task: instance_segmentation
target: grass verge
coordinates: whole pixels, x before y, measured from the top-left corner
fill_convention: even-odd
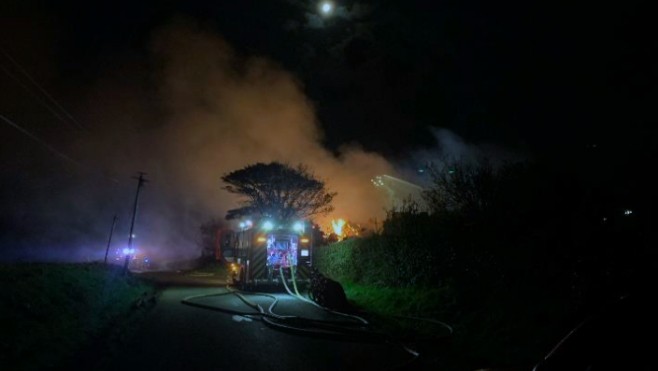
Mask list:
[[[512,294],[508,297],[501,293],[490,298],[483,297],[481,304],[474,308],[466,308],[455,300],[456,294],[449,288],[396,288],[347,283],[342,283],[349,301],[370,316],[372,324],[390,334],[396,339],[424,350],[423,354],[430,354],[431,359],[424,365],[429,369],[460,370],[477,369],[485,367],[502,367],[506,369],[529,369],[564,335],[564,324],[560,322],[564,315],[564,308],[558,308],[546,298],[533,298],[533,306],[529,308],[527,303],[514,301]],[[443,326],[431,321],[424,321],[408,317],[422,318],[447,322],[455,331],[449,338],[449,331]]]
[[[369,286],[346,282],[343,286],[349,301],[372,316],[374,324],[393,334],[398,338],[429,339],[436,339],[445,337],[449,332],[444,326],[432,321],[442,319],[453,304],[450,293],[448,289],[427,288],[417,288],[413,287],[399,288]],[[428,319],[422,321],[418,318]]]
[[[0,320],[4,337],[0,341],[0,363],[12,369],[23,370],[57,368],[68,362],[70,358],[85,350],[100,337],[109,334],[114,326],[119,326],[125,317],[134,312],[136,300],[153,291],[152,287],[129,275],[124,275],[121,268],[99,264],[28,264],[0,265],[0,293],[3,297],[0,303]]]

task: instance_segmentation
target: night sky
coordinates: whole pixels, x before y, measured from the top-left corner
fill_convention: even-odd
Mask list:
[[[268,57],[294,73],[315,105],[330,148],[353,140],[369,148],[392,156],[421,145],[433,145],[427,127],[448,128],[471,141],[499,143],[523,151],[548,150],[589,145],[616,146],[644,136],[653,122],[650,100],[655,97],[656,65],[653,56],[656,46],[650,14],[643,5],[630,2],[615,6],[592,2],[580,4],[552,2],[541,4],[524,1],[491,2],[465,1],[340,1],[344,14],[318,21],[315,1],[180,1],[42,2],[4,1],[2,7],[2,45],[73,111],[77,87],[89,84],[116,64],[137,64],[148,68],[148,42],[153,30],[177,17],[187,17],[220,34],[241,53]],[[7,90],[3,89],[3,108],[7,111]]]
[[[603,2],[575,2],[478,1],[336,1],[336,12],[330,17],[320,17],[316,1],[115,1],[71,2],[3,1],[0,6],[0,112],[67,156],[70,142],[90,131],[103,131],[109,120],[89,113],[100,85],[138,86],[127,100],[138,106],[158,106],[149,93],[156,94],[159,88],[151,82],[158,63],[152,59],[154,33],[173,22],[184,22],[224,38],[241,56],[266,58],[292,74],[313,106],[323,133],[322,144],[337,154],[344,145],[356,145],[396,161],[417,150],[436,146],[433,129],[447,129],[469,143],[493,145],[527,158],[547,158],[556,166],[588,166],[629,180],[619,187],[642,183],[655,152],[656,53],[655,22],[647,4],[626,1],[613,6]],[[3,122],[0,126],[3,200],[11,199],[13,186],[31,183],[42,170],[52,168],[53,151],[37,150],[41,145]],[[37,100],[48,100],[20,86],[27,83],[21,67],[75,119],[57,118]],[[161,108],[137,118],[154,125],[167,114]],[[107,108],[107,115],[125,109],[118,104]],[[101,91],[112,95],[110,87]]]

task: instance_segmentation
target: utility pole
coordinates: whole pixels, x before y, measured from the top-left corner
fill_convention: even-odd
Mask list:
[[[116,223],[118,219],[117,215],[114,215],[110,232],[107,245],[106,251],[104,259],[104,264],[107,264],[107,260],[110,247],[112,238]]]
[[[140,191],[145,182],[149,182],[143,176],[147,174],[143,172],[138,172],[139,177],[132,177],[138,180],[138,184],[134,203],[128,243],[128,254],[126,254],[124,264],[124,273],[127,272],[129,263],[133,253],[132,245],[134,233],[134,227],[138,206]]]

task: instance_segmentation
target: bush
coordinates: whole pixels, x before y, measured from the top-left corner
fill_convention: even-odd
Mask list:
[[[345,282],[351,282],[384,287],[439,286],[438,253],[438,246],[435,241],[430,241],[421,237],[428,235],[420,233],[409,235],[375,235],[363,238],[353,238],[323,247],[318,248],[315,253],[315,264],[323,272],[334,279]]]
[[[316,263],[323,272],[351,287],[358,287],[350,299],[368,303],[390,303],[391,313],[405,308],[399,305],[398,299],[422,304],[422,311],[440,313],[456,327],[455,349],[472,358],[467,368],[528,362],[536,359],[587,314],[609,301],[633,290],[640,291],[647,286],[655,259],[647,258],[650,247],[642,236],[644,224],[621,214],[612,197],[598,189],[589,188],[570,175],[556,172],[538,165],[516,164],[493,167],[486,162],[482,164],[452,164],[434,172],[434,184],[426,193],[429,212],[422,211],[415,203],[406,203],[401,208],[389,211],[380,233],[367,237],[348,240],[322,248],[316,255]],[[416,296],[437,290],[443,294],[415,300],[401,294]]]
[[[317,247],[314,253],[314,264],[326,275],[336,280],[347,282],[358,282],[360,267],[358,267],[356,251],[362,240],[358,238],[352,238],[330,245]]]

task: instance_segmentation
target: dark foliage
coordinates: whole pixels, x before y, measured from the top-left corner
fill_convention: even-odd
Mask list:
[[[307,218],[312,215],[325,214],[333,210],[331,203],[336,194],[327,190],[323,182],[315,178],[308,168],[301,164],[294,168],[288,165],[275,162],[267,164],[257,163],[221,176],[226,185],[223,189],[242,197],[240,208],[229,210],[227,214],[227,219],[233,219],[245,216],[251,216],[272,217],[282,221],[291,220],[297,218]]]
[[[0,362],[3,370],[60,369],[97,369],[93,366],[100,359],[88,359],[84,355],[88,352],[104,357],[116,350],[117,341],[129,331],[129,316],[152,304],[153,288],[130,274],[125,274],[120,266],[97,264],[61,264],[32,263],[28,264],[0,264],[0,287],[4,296],[0,303],[0,317],[2,325],[3,339],[0,345]]]
[[[320,273],[316,268],[311,268],[310,285],[309,292],[311,299],[323,307],[343,312],[349,311],[350,307],[343,288],[339,282],[328,278]]]
[[[656,260],[651,248],[650,220],[642,207],[638,205],[631,214],[625,213],[624,199],[610,188],[584,181],[572,173],[534,163],[509,164],[495,167],[485,161],[471,164],[453,163],[432,172],[434,184],[426,193],[428,213],[412,202],[388,213],[381,232],[370,237],[343,242],[329,246],[316,253],[316,262],[323,272],[336,279],[370,286],[448,288],[453,297],[446,318],[456,325],[458,332],[454,345],[468,359],[459,365],[474,368],[482,366],[520,364],[529,365],[540,357],[578,322],[625,294],[647,295]]]

